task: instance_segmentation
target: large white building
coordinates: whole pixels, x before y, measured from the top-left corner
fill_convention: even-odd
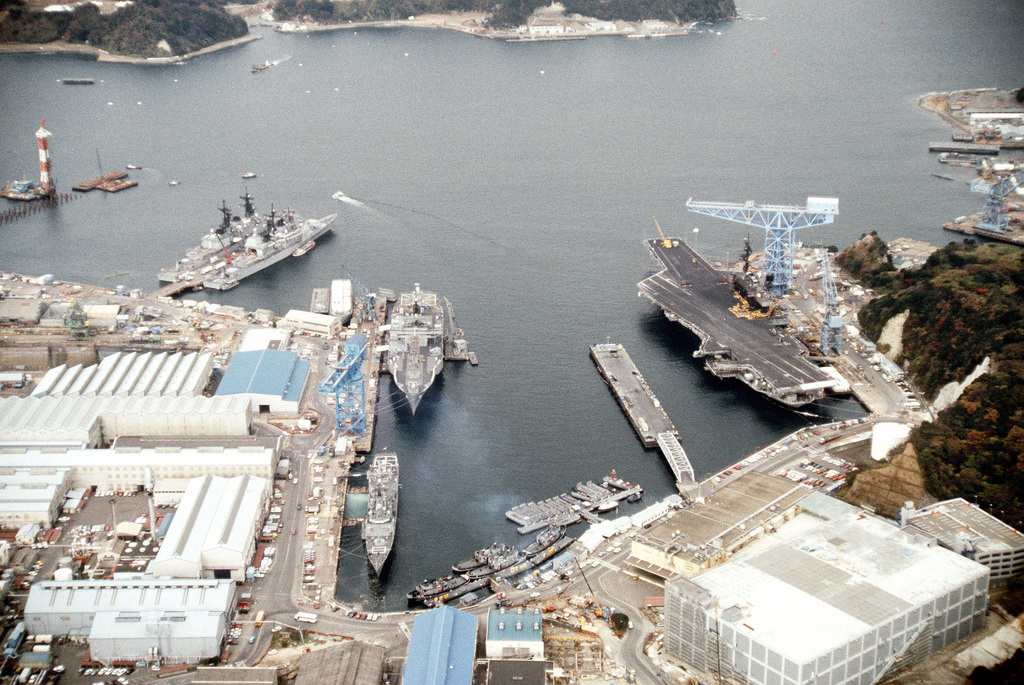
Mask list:
[[[30,634],[87,637],[92,658],[106,664],[125,660],[168,663],[192,663],[219,655],[226,639],[227,621],[234,599],[235,585],[227,580],[181,580],[148,579],[144,580],[110,580],[44,581],[33,585],[25,606],[25,622]]]
[[[962,498],[956,498],[917,509],[909,501],[900,513],[900,524],[909,532],[916,532],[935,539],[946,548],[975,560],[989,568],[992,580],[1001,580],[1024,572],[1024,534]]]
[[[342,331],[342,321],[340,317],[327,314],[322,314],[300,310],[289,310],[285,316],[276,323],[279,328],[289,328],[300,332],[328,338],[336,338]]]
[[[106,449],[80,449],[28,447],[0,447],[0,469],[14,469],[27,466],[33,469],[70,469],[69,488],[95,489],[99,491],[136,491],[139,487],[153,486],[154,502],[160,505],[176,504],[181,500],[189,480],[210,474],[226,478],[247,475],[264,479],[273,479],[280,450],[280,441],[274,446],[252,443],[238,446],[218,445],[181,446],[177,445],[145,447],[127,445]]]
[[[873,683],[962,639],[983,626],[988,594],[989,571],[983,566],[855,509],[827,521],[805,512],[780,528],[778,533],[759,539],[724,563],[691,578],[677,577],[665,584],[665,647],[668,655],[711,679],[718,672],[741,682],[780,685],[804,683],[836,685]]]
[[[43,528],[50,528],[55,520],[60,516],[66,496],[71,486],[71,470],[67,468],[33,468],[23,463],[17,466],[0,467],[0,528],[19,528],[25,524],[32,523],[38,524]]]
[[[230,579],[240,582],[245,581],[245,571],[254,554],[257,532],[269,499],[271,480],[244,476],[227,479],[208,475],[190,481],[171,525],[156,556],[147,567],[147,573],[157,577]]]

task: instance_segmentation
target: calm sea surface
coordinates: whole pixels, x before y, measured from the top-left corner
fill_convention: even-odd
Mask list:
[[[587,355],[589,345],[609,339],[623,343],[678,426],[698,474],[715,471],[814,419],[781,410],[740,385],[711,378],[691,356],[697,341],[636,296],[636,284],[656,266],[640,241],[654,235],[652,214],[669,233],[690,238],[699,226],[698,249],[713,256],[738,255],[747,228],[685,213],[685,199],[803,203],[808,195],[839,196],[842,212],[835,225],[806,232],[803,239],[845,246],[867,231],[946,244],[940,223],[980,207],[981,197],[969,193],[967,170],[943,169],[955,182],[940,180],[926,143],[948,138],[950,128],[915,104],[925,92],[978,86],[1021,87],[1024,5],[1008,0],[856,3],[760,0],[738,3],[744,19],[685,37],[656,40],[601,39],[509,45],[442,31],[402,30],[283,36],[262,28],[263,40],[174,68],[103,64],[65,56],[0,56],[0,180],[36,175],[35,129],[46,118],[56,175],[62,189],[132,162],[139,187],[117,195],[91,194],[0,229],[0,270],[55,274],[59,279],[154,289],[158,267],[170,264],[218,220],[217,204],[251,190],[261,210],[292,208],[307,216],[340,213],[333,236],[300,260],[287,261],[210,300],[250,307],[308,308],[310,290],[342,275],[342,264],[369,286],[408,290],[415,281],[452,299],[480,367],[449,365],[413,418],[385,380],[376,445],[401,455],[402,486],[397,546],[386,582],[370,584],[358,534],[344,539],[339,596],[373,607],[401,607],[409,587],[495,540],[524,544],[503,512],[520,502],[551,496],[612,470],[645,486],[651,499],[672,493],[672,476],[657,452],[644,451]],[[861,410],[849,401],[818,408],[823,417],[848,418]],[[60,77],[94,77],[94,86],[64,86]],[[255,76],[249,66],[266,59],[279,63]],[[260,175],[245,185],[239,173],[250,170]],[[332,200],[339,189],[358,202]]]

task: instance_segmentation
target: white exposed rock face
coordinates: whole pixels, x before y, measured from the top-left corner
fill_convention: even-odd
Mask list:
[[[163,52],[170,54],[172,51],[170,45],[164,38],[157,43],[157,49]]]
[[[991,367],[990,358],[986,357],[961,383],[951,382],[942,387],[939,391],[935,400],[932,405],[935,411],[941,411],[951,406],[956,402],[963,392],[972,382],[985,373],[989,371]]]
[[[878,342],[879,346],[886,344],[889,346],[889,350],[886,354],[890,359],[895,360],[898,358],[902,350],[902,337],[904,325],[909,315],[909,309],[891,318],[884,326],[881,332]]]

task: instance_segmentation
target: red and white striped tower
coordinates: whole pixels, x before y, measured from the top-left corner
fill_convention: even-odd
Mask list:
[[[39,149],[40,173],[40,185],[44,190],[46,195],[52,195],[55,189],[51,174],[51,165],[48,148],[48,139],[52,134],[44,128],[45,120],[43,120],[39,129],[36,133]]]

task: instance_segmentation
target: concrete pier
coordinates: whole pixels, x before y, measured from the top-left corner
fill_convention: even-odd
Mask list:
[[[657,445],[657,436],[662,433],[676,433],[675,427],[622,346],[618,344],[606,343],[591,346],[590,351],[591,356],[616,397],[645,447],[652,448]]]

